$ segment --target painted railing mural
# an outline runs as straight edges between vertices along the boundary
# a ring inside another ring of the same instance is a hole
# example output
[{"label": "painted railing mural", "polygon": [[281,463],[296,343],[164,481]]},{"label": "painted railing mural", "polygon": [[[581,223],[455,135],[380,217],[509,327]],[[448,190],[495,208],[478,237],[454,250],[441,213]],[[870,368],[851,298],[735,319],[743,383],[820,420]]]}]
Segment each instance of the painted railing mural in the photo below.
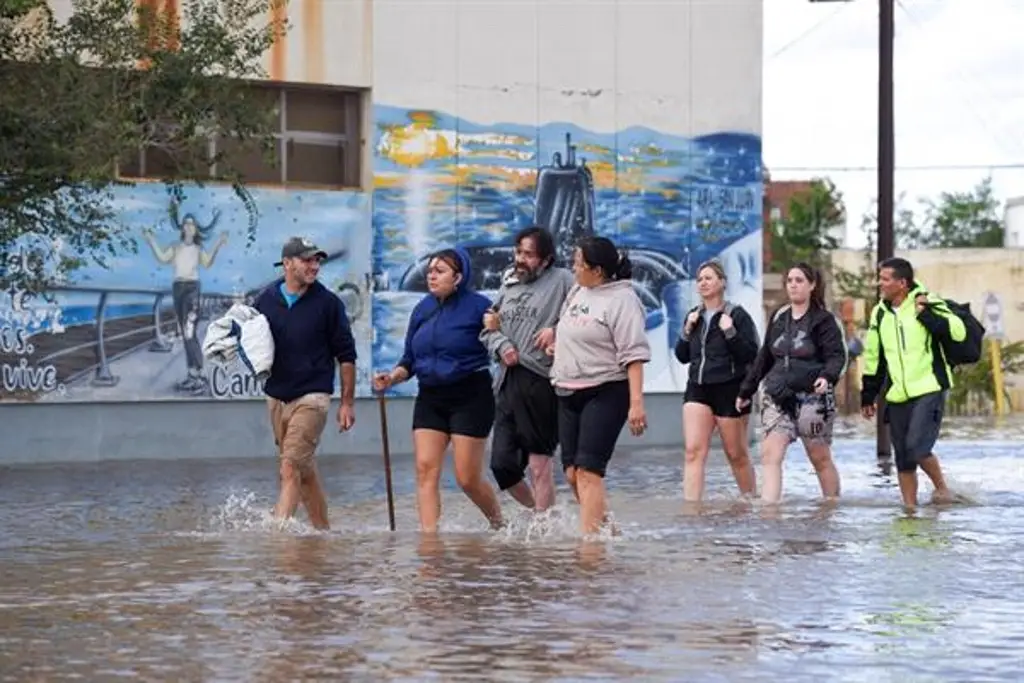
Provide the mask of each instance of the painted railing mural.
[{"label": "painted railing mural", "polygon": [[[164,186],[149,183],[120,191],[121,219],[135,237],[137,252],[121,254],[103,267],[91,265],[75,273],[68,281],[33,295],[13,289],[0,295],[0,401],[120,401],[262,398],[262,386],[239,366],[222,366],[206,362],[199,352],[206,326],[236,302],[249,302],[280,275],[273,265],[279,259],[281,245],[291,234],[307,234],[330,253],[322,269],[322,280],[343,299],[355,332],[360,354],[360,376],[369,378],[371,332],[369,317],[368,240],[359,241],[368,227],[367,196],[349,192],[287,192],[283,190],[254,190],[260,215],[256,243],[247,243],[250,216],[228,187],[194,188],[187,193],[180,211],[168,211],[168,195]],[[184,219],[167,220],[180,212]],[[198,217],[217,217],[204,223]]]}]

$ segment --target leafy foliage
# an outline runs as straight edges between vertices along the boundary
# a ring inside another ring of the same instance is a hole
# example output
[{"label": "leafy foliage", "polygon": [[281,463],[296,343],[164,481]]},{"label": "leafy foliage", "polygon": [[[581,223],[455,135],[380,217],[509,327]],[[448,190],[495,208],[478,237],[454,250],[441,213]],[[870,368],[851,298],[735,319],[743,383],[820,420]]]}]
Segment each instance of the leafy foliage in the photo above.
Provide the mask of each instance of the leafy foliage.
[{"label": "leafy foliage", "polygon": [[818,267],[825,267],[829,252],[841,246],[841,241],[835,234],[845,226],[846,211],[842,196],[832,181],[826,178],[819,178],[811,181],[809,190],[793,195],[786,208],[785,218],[774,222],[770,227],[772,266],[783,270],[790,264],[802,261]]},{"label": "leafy foliage", "polygon": [[920,238],[920,245],[925,248],[1002,248],[1004,228],[998,214],[999,202],[993,195],[992,179],[989,175],[968,192],[942,192],[937,201],[924,201],[926,222]]},{"label": "leafy foliage", "polygon": [[[992,411],[996,397],[993,379],[993,367],[991,357],[987,349],[977,363],[954,368],[954,385],[947,398],[947,405],[951,413],[957,414],[988,413]],[[1001,344],[1001,364],[1003,377],[1024,374],[1024,340],[1010,343]],[[1004,388],[1004,395],[1008,405],[1010,401],[1010,393]]]},{"label": "leafy foliage", "polygon": [[[0,264],[0,288],[13,286],[38,291],[92,260],[102,265],[105,257],[136,248],[115,210],[111,189],[126,182],[117,177],[117,162],[148,148],[162,155],[170,200],[180,200],[188,183],[208,181],[211,164],[216,164],[217,178],[232,185],[250,213],[250,240],[256,224],[256,208],[231,160],[241,151],[272,148],[275,113],[245,81],[263,79],[262,57],[286,27],[274,20],[276,0],[185,0],[180,17],[169,17],[153,8],[160,3],[131,0],[72,0],[69,14],[58,19],[46,0],[0,0],[0,147],[0,252],[8,255]],[[211,135],[230,142],[209,155]]]},{"label": "leafy foliage", "polygon": [[[897,199],[893,226],[895,248],[906,250],[934,248],[977,248],[1002,246],[1004,228],[998,216],[999,202],[994,198],[990,178],[984,178],[971,192],[942,192],[936,200],[922,200],[923,212],[917,213],[908,206],[904,194]],[[837,269],[832,273],[838,295],[864,301],[873,301],[877,298],[876,279],[876,249],[878,229],[877,209],[865,214],[861,226],[869,238],[864,250],[863,264],[853,271]]]}]

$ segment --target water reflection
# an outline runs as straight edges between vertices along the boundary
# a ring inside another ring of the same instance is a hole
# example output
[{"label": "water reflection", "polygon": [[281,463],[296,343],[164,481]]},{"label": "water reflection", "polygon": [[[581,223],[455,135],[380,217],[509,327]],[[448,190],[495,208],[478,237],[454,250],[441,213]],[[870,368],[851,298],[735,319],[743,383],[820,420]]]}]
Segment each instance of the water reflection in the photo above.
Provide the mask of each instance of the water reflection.
[{"label": "water reflection", "polygon": [[837,441],[836,460],[843,474],[844,496],[838,504],[821,503],[813,470],[797,458],[786,464],[787,499],[774,509],[734,498],[731,475],[722,458],[708,470],[708,499],[696,508],[683,508],[679,484],[681,454],[665,450],[624,456],[608,486],[622,536],[603,540],[580,540],[575,507],[566,504],[537,519],[509,506],[510,529],[493,534],[482,529],[474,511],[453,495],[441,535],[416,535],[411,461],[396,456],[398,533],[387,533],[381,501],[370,497],[380,470],[355,457],[324,460],[322,468],[331,496],[336,530],[317,534],[301,521],[280,531],[268,519],[276,482],[254,463],[160,463],[12,469],[3,472],[5,503],[0,509],[0,681],[106,679],[131,675],[148,680],[479,680],[509,681],[602,679],[681,680],[871,680],[1017,680],[1024,635],[1024,586],[1019,577],[1024,558],[1024,462],[1012,443],[942,444],[951,482],[972,492],[976,505],[901,511],[895,483],[877,475],[869,442]]}]

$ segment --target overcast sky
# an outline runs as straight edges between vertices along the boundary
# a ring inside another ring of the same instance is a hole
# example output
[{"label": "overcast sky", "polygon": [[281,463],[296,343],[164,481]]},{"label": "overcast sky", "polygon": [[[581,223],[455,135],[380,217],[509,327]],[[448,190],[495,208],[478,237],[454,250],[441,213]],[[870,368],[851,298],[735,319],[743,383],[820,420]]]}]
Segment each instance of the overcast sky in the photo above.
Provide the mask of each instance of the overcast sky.
[{"label": "overcast sky", "polygon": [[[915,205],[920,196],[936,196],[943,191],[968,190],[988,173],[988,168],[964,170],[917,170],[901,167],[1020,164],[1021,170],[992,170],[996,194],[1000,200],[1024,195],[1024,12],[1024,0],[897,0],[895,57],[896,195],[906,192],[906,202]],[[864,245],[861,218],[877,194],[877,68],[878,0],[814,3],[803,0],[765,0],[763,154],[773,179],[794,179],[828,174],[844,194],[849,214],[847,237],[853,246]],[[837,170],[851,167],[870,167],[866,170]]]}]

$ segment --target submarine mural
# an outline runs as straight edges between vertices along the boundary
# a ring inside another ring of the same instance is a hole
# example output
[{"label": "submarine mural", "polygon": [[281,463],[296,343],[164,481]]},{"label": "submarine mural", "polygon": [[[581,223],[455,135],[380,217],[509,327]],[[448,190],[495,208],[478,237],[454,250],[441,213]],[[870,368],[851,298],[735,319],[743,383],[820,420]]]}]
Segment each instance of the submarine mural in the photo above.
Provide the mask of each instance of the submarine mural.
[{"label": "submarine mural", "polygon": [[[551,230],[559,266],[570,266],[575,243],[584,236],[604,234],[628,252],[633,264],[633,285],[646,309],[646,327],[653,351],[645,375],[646,392],[682,392],[687,369],[676,361],[672,352],[686,314],[697,298],[691,272],[708,257],[720,260],[729,275],[729,300],[748,308],[760,325],[761,186],[760,137],[731,132],[692,137],[670,135],[639,126],[601,134],[564,121],[541,124],[478,123],[441,111],[377,105],[372,222],[371,310],[373,367],[388,368],[400,358],[410,311],[426,293],[426,266],[431,253],[457,244],[468,252],[473,264],[472,287],[489,297],[497,294],[503,273],[513,261],[515,232],[533,223]],[[413,395],[415,381],[394,388],[397,395]]]},{"label": "submarine mural", "polygon": [[551,165],[540,168],[538,172],[535,199],[534,223],[546,227],[555,239],[557,258],[560,265],[571,264],[573,247],[579,239],[594,234],[595,210],[595,196],[593,176],[584,159],[577,166],[576,161],[577,147],[571,143],[571,134],[566,133],[566,160],[564,164],[560,152],[554,152]]},{"label": "submarine mural", "polygon": [[[540,168],[537,177],[534,206],[533,223],[547,228],[555,239],[556,265],[571,267],[574,246],[582,238],[596,234],[594,223],[596,203],[593,176],[584,158],[577,164],[577,147],[572,143],[570,134],[566,134],[566,155],[555,151],[550,165]],[[671,256],[652,249],[629,249],[629,255],[634,265],[633,284],[647,311],[647,329],[649,333],[665,328],[668,317],[661,299],[667,286],[690,279],[686,268],[673,260]],[[472,285],[475,290],[493,297],[500,288],[502,275],[514,260],[514,243],[502,245],[482,245],[461,244],[470,257],[473,267]],[[427,293],[426,274],[430,254],[421,257],[407,269],[397,286],[398,291]]]}]

